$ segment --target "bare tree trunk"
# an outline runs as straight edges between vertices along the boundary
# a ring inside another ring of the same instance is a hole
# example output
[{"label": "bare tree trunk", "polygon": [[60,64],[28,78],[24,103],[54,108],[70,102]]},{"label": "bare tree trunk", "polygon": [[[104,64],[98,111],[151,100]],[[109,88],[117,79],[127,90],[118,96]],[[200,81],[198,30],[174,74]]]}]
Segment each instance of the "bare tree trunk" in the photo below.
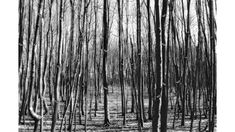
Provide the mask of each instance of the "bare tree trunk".
[{"label": "bare tree trunk", "polygon": [[153,107],[153,118],[152,123],[153,131],[156,132],[158,131],[158,128],[159,112],[160,98],[162,82],[162,76],[161,59],[161,52],[160,35],[160,28],[159,11],[159,1],[157,0],[155,2],[155,32],[156,44],[155,48],[156,60],[156,94],[154,98]]},{"label": "bare tree trunk", "polygon": [[209,115],[209,132],[213,132],[214,130],[214,121],[216,105],[215,99],[216,100],[216,82],[216,67],[215,63],[216,61],[215,44],[216,37],[215,36],[215,30],[214,13],[214,5],[212,0],[209,0],[208,4],[209,8],[209,17],[210,21],[209,25],[210,33],[210,42],[211,54],[210,58],[211,62],[211,84],[210,103],[209,110],[210,108]]},{"label": "bare tree trunk", "polygon": [[18,51],[19,49],[18,56],[18,67],[20,68],[21,61],[23,49],[23,45],[24,29],[24,12],[25,0],[20,0],[19,3],[19,8],[18,6],[19,10],[18,8],[19,15],[19,19],[18,23],[19,27],[18,31],[19,29],[18,44]]},{"label": "bare tree trunk", "polygon": [[25,87],[29,88],[28,87],[30,88],[30,92],[29,96],[30,94],[29,101],[29,108],[30,114],[35,120],[36,121],[40,119],[41,117],[38,115],[33,111],[33,107],[31,106],[32,102],[31,98],[32,96],[32,91],[34,86],[33,83],[33,78],[34,80],[33,76],[34,70],[33,70],[35,55],[35,51],[36,41],[38,30],[39,25],[40,13],[42,2],[42,0],[40,0],[38,3],[38,10],[36,20],[36,27],[34,31],[34,35],[33,44],[31,52],[32,52],[31,55],[31,62],[29,64],[28,69],[29,67],[28,71],[30,72],[27,77],[28,78],[29,78],[27,82],[26,80],[26,84],[29,84],[29,87],[28,85]]},{"label": "bare tree trunk", "polygon": [[162,47],[162,76],[163,80],[162,91],[161,102],[162,100],[161,109],[161,132],[166,132],[167,130],[167,118],[168,102],[168,89],[166,85],[168,85],[166,73],[167,71],[165,73],[166,68],[165,61],[167,59],[169,59],[165,57],[165,53],[166,47],[165,48],[166,43],[165,38],[165,22],[167,13],[168,1],[169,0],[163,0],[162,7],[161,23],[161,27]]},{"label": "bare tree trunk", "polygon": [[137,100],[137,95],[135,83],[136,83],[135,79],[136,81],[135,75],[134,60],[134,56],[133,43],[131,38],[130,37],[131,51],[131,61],[130,59],[131,67],[131,76],[132,80],[131,78],[132,85],[133,99],[134,97],[133,101],[135,102],[133,102],[136,108],[136,117],[138,121],[138,128],[140,132],[142,128],[141,127],[140,116],[139,118],[140,114],[139,116],[140,111],[139,110],[139,106]]},{"label": "bare tree trunk", "polygon": [[[129,29],[128,31],[129,25],[129,16],[128,18],[129,13],[128,15],[129,9],[129,0],[126,0],[126,44],[125,42],[127,49],[127,51],[129,51],[128,38],[129,40],[128,35],[129,37],[129,31],[128,33]],[[126,69],[126,77],[128,82],[129,82],[128,69],[127,67]],[[128,109],[127,104],[127,103],[125,105],[125,112],[127,112],[127,107]],[[128,101],[128,97],[124,99],[126,102]],[[127,66],[129,64],[128,61],[129,63],[128,58],[126,63],[128,63]],[[128,57],[130,57],[129,55]],[[125,92],[125,89],[124,90]]]},{"label": "bare tree trunk", "polygon": [[141,17],[140,4],[140,0],[138,0],[136,1],[137,11],[137,32],[136,30],[137,34],[137,81],[138,97],[138,101],[139,117],[140,127],[143,127],[143,118],[142,109],[141,94]]},{"label": "bare tree trunk", "polygon": [[123,125],[127,124],[126,123],[126,119],[124,118],[126,118],[125,105],[125,95],[124,88],[123,71],[123,49],[124,51],[123,46],[123,37],[124,39],[123,32],[123,6],[120,5],[123,5],[123,0],[122,1],[118,0],[117,0],[118,6],[118,16],[119,20],[118,22],[119,28],[118,26],[119,34],[119,76],[121,91],[121,97],[122,111],[123,121]]},{"label": "bare tree trunk", "polygon": [[53,113],[52,120],[51,132],[54,132],[55,131],[56,121],[59,115],[58,113],[59,109],[59,93],[60,87],[61,71],[61,57],[60,53],[61,49],[62,31],[62,11],[63,13],[62,8],[63,0],[60,0],[60,5],[59,22],[59,33],[58,40],[59,38],[58,45],[58,50],[57,50],[58,52],[56,66],[57,64],[56,69],[56,83],[54,91],[54,96],[55,100],[54,105],[54,109]]},{"label": "bare tree trunk", "polygon": [[[85,18],[86,24],[86,30],[85,34],[86,38],[85,45],[86,43],[86,47],[85,51],[86,49],[85,54],[86,52],[85,57],[85,79],[84,77],[85,81],[84,87],[85,91],[85,131],[87,131],[87,96],[88,82],[89,78],[88,63],[89,63],[88,58],[89,54],[88,47],[89,40],[88,39],[88,17],[86,12]],[[84,3],[84,10],[87,12],[87,9],[89,5],[89,0],[88,2],[85,0]]]},{"label": "bare tree trunk", "polygon": [[[185,124],[185,108],[186,100],[185,102],[186,98],[186,88],[187,80],[186,76],[187,68],[186,69],[188,58],[187,59],[188,55],[188,49],[190,34],[190,22],[189,24],[190,20],[189,21],[190,17],[190,1],[192,0],[188,0],[187,3],[187,23],[188,24],[184,23],[185,29],[185,49],[184,58],[183,71],[184,69],[183,76],[183,95],[182,110],[182,115],[181,126],[184,126]],[[182,6],[184,6],[183,4],[183,0],[182,2]],[[183,17],[184,19],[184,14]]]},{"label": "bare tree trunk", "polygon": [[39,77],[39,90],[40,106],[40,115],[42,118],[40,120],[40,132],[43,132],[43,105],[44,107],[43,103],[44,101],[43,86],[43,81],[44,63],[42,54],[45,54],[44,52],[42,53],[42,49],[43,33],[43,26],[44,22],[43,24],[45,4],[45,0],[43,0],[43,5],[42,14],[40,22],[39,33],[40,31],[39,38],[40,38],[39,43],[39,65],[38,63],[39,67],[38,69]]},{"label": "bare tree trunk", "polygon": [[150,9],[150,0],[147,0],[147,8],[148,24],[148,78],[147,76],[148,80],[147,87],[148,87],[149,101],[148,115],[148,119],[151,120],[152,120],[152,88],[151,83],[152,85],[151,80],[151,72],[154,72],[152,71],[151,71],[152,55],[151,56],[152,52],[152,45],[151,30],[151,24]]},{"label": "bare tree trunk", "polygon": [[108,90],[108,84],[106,78],[106,64],[107,54],[108,40],[107,36],[108,34],[107,14],[107,0],[104,0],[103,5],[103,63],[102,67],[103,75],[103,81],[104,97],[104,124],[105,126],[109,126],[110,122],[109,123],[108,102],[108,96],[107,98]]},{"label": "bare tree trunk", "polygon": [[28,23],[27,27],[28,25],[27,34],[27,38],[26,55],[26,60],[25,65],[26,65],[24,70],[25,72],[25,76],[23,73],[22,78],[23,96],[21,109],[19,118],[19,122],[21,122],[22,115],[23,117],[23,123],[25,123],[25,116],[24,116],[26,112],[26,109],[28,101],[27,102],[28,92],[29,91],[28,87],[25,86],[29,84],[26,84],[28,79],[27,78],[28,72],[31,72],[29,71],[28,70],[28,65],[30,57],[30,53],[28,52],[30,52],[29,48],[30,50],[30,46],[31,40],[30,42],[31,30],[31,10],[33,6],[31,5],[31,1],[28,1]]},{"label": "bare tree trunk", "polygon": [[[37,36],[39,26],[40,14],[41,16],[40,12],[42,3],[42,0],[40,0],[38,3],[38,10],[36,18],[36,27],[34,31],[33,45],[32,46],[30,59],[27,67],[28,68],[27,71],[28,71],[26,79],[26,89],[29,89],[29,92],[28,107],[30,115],[34,120],[35,124],[34,127],[34,131],[38,130],[37,129],[37,127],[38,121],[42,118],[39,114],[38,116],[36,112],[33,108],[32,103],[32,100],[33,102],[32,98],[34,83],[32,82],[35,82],[36,78],[34,78],[35,76],[33,78],[33,74],[37,71],[34,70],[35,64],[33,63],[37,61],[33,60],[35,59],[35,48],[36,44]],[[35,90],[34,92],[35,92],[36,99],[37,98],[37,94]],[[37,102],[35,102],[36,105],[34,106],[37,106]]]},{"label": "bare tree trunk", "polygon": [[95,25],[94,29],[95,27],[94,40],[94,80],[95,94],[95,111],[94,116],[96,116],[96,112],[98,107],[97,96],[97,92],[98,88],[97,90],[97,84],[96,79],[97,81],[96,76],[96,55],[97,55],[96,51],[97,53],[96,48],[97,44],[96,41],[97,27],[97,12],[98,6],[97,8],[98,4],[98,1],[96,0],[94,2],[94,6],[95,20]]}]

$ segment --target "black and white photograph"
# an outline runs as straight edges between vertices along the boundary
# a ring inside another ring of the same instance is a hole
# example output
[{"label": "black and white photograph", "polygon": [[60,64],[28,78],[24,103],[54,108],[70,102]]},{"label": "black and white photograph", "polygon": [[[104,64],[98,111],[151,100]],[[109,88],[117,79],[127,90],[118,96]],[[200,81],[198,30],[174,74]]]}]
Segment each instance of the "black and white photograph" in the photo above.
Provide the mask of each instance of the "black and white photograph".
[{"label": "black and white photograph", "polygon": [[[14,26],[15,34],[13,43],[5,42],[1,45],[10,45],[16,49],[14,54],[8,53],[15,57],[13,68],[0,68],[7,71],[15,68],[13,79],[0,89],[10,89],[11,93],[5,92],[2,103],[4,111],[0,113],[6,116],[5,122],[12,123],[18,132],[214,132],[229,131],[224,127],[219,127],[220,123],[228,119],[229,115],[234,115],[233,100],[234,91],[228,91],[235,87],[227,84],[228,81],[233,83],[234,73],[227,77],[230,72],[227,68],[235,69],[231,63],[234,58],[230,54],[235,48],[226,45],[227,51],[221,51],[220,45],[225,45],[219,38],[226,35],[220,33],[221,24],[217,20],[220,9],[216,0],[18,0],[15,7]],[[221,61],[223,54],[227,54],[229,63]],[[14,109],[10,114],[4,113],[10,109]],[[232,123],[235,116],[231,117],[228,122]],[[218,84],[223,78],[227,81]],[[7,102],[13,98],[15,103]],[[13,88],[6,86],[13,83]],[[7,61],[7,55],[2,55]],[[222,104],[229,104],[226,108]],[[7,107],[14,104],[14,108]],[[229,19],[233,16],[231,12]],[[233,33],[228,33],[231,37]],[[231,44],[235,42],[226,42]]]},{"label": "black and white photograph", "polygon": [[217,1],[213,0],[107,0],[19,0],[19,31],[18,44],[19,98],[19,131],[49,132],[66,131],[150,131],[156,132],[177,131],[205,131],[212,132],[216,131],[217,109],[216,57],[217,27],[216,21]]}]

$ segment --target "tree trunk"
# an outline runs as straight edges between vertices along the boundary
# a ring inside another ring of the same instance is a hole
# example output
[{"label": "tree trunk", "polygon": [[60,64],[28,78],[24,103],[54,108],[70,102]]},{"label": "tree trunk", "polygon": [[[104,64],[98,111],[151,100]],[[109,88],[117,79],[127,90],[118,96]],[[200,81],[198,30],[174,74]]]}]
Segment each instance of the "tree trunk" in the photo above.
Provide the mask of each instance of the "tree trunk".
[{"label": "tree trunk", "polygon": [[137,0],[137,27],[137,32],[136,30],[137,34],[137,81],[138,97],[138,101],[139,117],[140,127],[143,127],[143,121],[142,106],[141,93],[142,95],[141,90],[141,17],[140,4],[140,0]]},{"label": "tree trunk", "polygon": [[96,51],[97,53],[96,49],[96,45],[97,45],[96,41],[97,27],[97,8],[98,4],[97,0],[94,1],[94,6],[95,20],[95,26],[94,41],[94,80],[95,94],[95,111],[94,116],[96,116],[96,112],[98,107],[97,96],[97,92],[98,88],[97,90],[96,74],[96,55],[97,55]]},{"label": "tree trunk", "polygon": [[124,39],[123,32],[123,5],[122,7],[123,3],[123,0],[122,1],[118,0],[117,0],[118,4],[118,16],[119,20],[118,22],[119,28],[118,26],[119,34],[119,75],[121,90],[121,97],[122,111],[123,121],[123,125],[125,125],[126,121],[125,103],[125,94],[124,87],[123,70],[123,64],[124,66],[123,61],[123,37]]},{"label": "tree trunk", "polygon": [[[166,69],[165,60],[169,58],[166,58],[165,56],[165,52],[166,48],[165,47],[166,43],[165,38],[165,23],[167,11],[168,4],[168,0],[163,0],[162,7],[161,24],[161,28],[162,34],[161,32],[162,38],[162,69],[162,77],[163,81],[162,90],[161,102],[162,100],[161,109],[161,132],[166,132],[167,130],[167,118],[168,102],[168,89],[166,85],[168,85],[167,78],[165,70]],[[169,38],[169,33],[168,36]]]},{"label": "tree trunk", "polygon": [[[188,0],[187,3],[187,25],[184,21],[185,37],[185,51],[184,55],[183,68],[184,72],[183,70],[183,95],[182,110],[182,115],[181,126],[184,126],[185,124],[185,111],[186,107],[185,109],[186,99],[186,95],[187,79],[186,75],[187,71],[187,67],[186,69],[188,58],[187,59],[188,55],[188,49],[190,34],[190,25],[189,21],[190,23],[189,17],[190,19],[190,1],[192,0]],[[182,8],[184,5],[182,0],[182,2]],[[183,18],[184,20],[184,16],[183,14]],[[184,10],[184,8],[181,9]],[[183,13],[184,15],[184,12]]]},{"label": "tree trunk", "polygon": [[161,59],[161,52],[160,35],[160,28],[159,11],[159,1],[157,0],[155,2],[155,30],[156,46],[155,45],[156,63],[156,94],[154,98],[153,107],[153,114],[152,127],[154,132],[157,132],[158,130],[159,111],[160,99],[161,90],[162,82],[162,76]]},{"label": "tree trunk", "polygon": [[103,75],[103,81],[104,97],[104,124],[105,126],[109,126],[110,122],[109,123],[108,102],[108,96],[107,98],[108,90],[108,84],[106,78],[106,64],[107,54],[108,40],[107,36],[108,34],[107,14],[107,0],[104,0],[103,5],[103,63],[102,67]]},{"label": "tree trunk", "polygon": [[147,88],[148,86],[149,102],[148,115],[148,119],[151,120],[152,120],[152,88],[151,83],[152,85],[151,80],[151,71],[152,73],[151,69],[152,57],[151,58],[152,54],[151,56],[152,50],[151,52],[152,48],[152,44],[151,31],[151,24],[150,9],[150,0],[147,0],[147,8],[148,24],[148,78],[147,76],[148,81],[147,86],[148,84]]},{"label": "tree trunk", "polygon": [[60,5],[59,22],[59,35],[58,50],[57,50],[58,52],[56,66],[57,64],[56,71],[56,83],[54,91],[54,96],[55,100],[54,105],[54,109],[53,113],[52,120],[51,132],[54,132],[55,131],[56,121],[59,115],[58,116],[59,106],[59,92],[60,88],[61,72],[61,64],[60,59],[61,61],[60,54],[61,48],[62,32],[62,11],[63,13],[62,8],[63,0],[60,1]]}]

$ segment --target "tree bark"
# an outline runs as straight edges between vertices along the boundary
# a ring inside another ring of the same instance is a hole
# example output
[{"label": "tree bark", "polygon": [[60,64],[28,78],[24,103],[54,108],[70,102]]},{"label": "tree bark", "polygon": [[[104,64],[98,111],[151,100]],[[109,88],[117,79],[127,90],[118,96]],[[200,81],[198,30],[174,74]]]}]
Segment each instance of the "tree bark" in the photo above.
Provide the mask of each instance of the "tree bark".
[{"label": "tree bark", "polygon": [[[184,55],[183,68],[184,72],[183,70],[183,95],[182,110],[182,115],[181,126],[184,126],[185,124],[185,111],[186,107],[185,109],[186,99],[186,94],[187,80],[186,76],[187,70],[186,65],[187,67],[188,62],[187,64],[188,58],[187,59],[188,55],[188,49],[190,34],[190,19],[189,21],[190,17],[190,1],[192,0],[188,0],[187,3],[187,23],[184,23],[185,29],[185,51]],[[183,0],[182,2],[182,7],[183,5]]]},{"label": "tree bark", "polygon": [[169,0],[163,0],[162,7],[161,23],[161,27],[162,47],[162,77],[163,81],[162,90],[161,102],[162,100],[161,107],[161,132],[166,132],[167,130],[167,118],[168,102],[168,89],[166,85],[168,85],[166,73],[168,71],[164,71],[166,70],[165,60],[169,58],[166,58],[165,55],[166,46],[165,33],[165,22],[167,13],[168,1]]},{"label": "tree bark", "polygon": [[51,132],[54,132],[55,130],[56,122],[59,115],[58,116],[59,106],[59,92],[60,88],[61,72],[61,61],[60,63],[61,58],[60,51],[61,51],[61,47],[62,33],[62,11],[63,13],[62,8],[63,0],[60,0],[60,4],[59,21],[59,33],[58,40],[59,38],[58,46],[58,50],[57,50],[58,52],[56,64],[56,83],[54,91],[54,96],[55,100],[54,105],[54,109],[53,113],[52,120]]},{"label": "tree bark", "polygon": [[161,51],[160,34],[160,28],[159,11],[159,1],[157,0],[155,2],[155,33],[156,43],[155,47],[156,67],[156,94],[154,98],[153,107],[153,114],[152,127],[154,132],[157,132],[158,130],[159,111],[160,99],[161,90],[162,82],[162,76],[161,59]]},{"label": "tree bark", "polygon": [[140,4],[140,0],[137,0],[137,27],[137,32],[136,30],[137,34],[137,81],[138,97],[138,104],[139,114],[139,118],[140,126],[143,127],[143,121],[142,106],[141,93],[142,95],[141,90],[141,78],[142,80],[141,75],[141,17]]},{"label": "tree bark", "polygon": [[118,6],[118,17],[119,19],[118,24],[119,40],[119,78],[121,90],[121,97],[122,111],[123,121],[123,125],[125,125],[126,121],[125,103],[125,94],[124,87],[123,70],[123,49],[124,51],[123,46],[123,37],[124,39],[123,32],[123,8],[122,3],[123,5],[123,0],[122,1],[118,0],[117,0]]},{"label": "tree bark", "polygon": [[105,126],[109,126],[110,122],[109,123],[108,102],[108,96],[107,98],[108,90],[108,84],[106,78],[106,64],[107,54],[108,40],[107,36],[108,34],[107,14],[107,0],[104,0],[103,3],[103,63],[102,67],[103,75],[103,81],[104,97],[104,124]]}]

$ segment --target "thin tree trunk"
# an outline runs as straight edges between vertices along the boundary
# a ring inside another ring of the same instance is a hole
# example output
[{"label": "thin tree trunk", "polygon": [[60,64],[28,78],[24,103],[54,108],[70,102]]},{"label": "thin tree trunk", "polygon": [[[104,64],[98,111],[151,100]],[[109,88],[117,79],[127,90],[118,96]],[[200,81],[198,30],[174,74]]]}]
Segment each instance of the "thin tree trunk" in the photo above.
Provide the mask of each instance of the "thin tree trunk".
[{"label": "thin tree trunk", "polygon": [[148,119],[151,120],[152,120],[152,88],[151,83],[152,85],[151,80],[151,71],[152,73],[151,69],[152,57],[151,58],[152,54],[151,56],[152,45],[151,30],[151,24],[150,9],[150,0],[147,0],[147,8],[148,24],[148,78],[147,76],[148,80],[147,87],[148,87],[149,101],[148,115]]},{"label": "thin tree trunk", "polygon": [[97,53],[96,48],[97,44],[96,41],[97,27],[97,8],[98,4],[97,0],[94,1],[94,6],[95,20],[95,25],[94,29],[95,27],[94,40],[94,80],[95,94],[95,111],[94,115],[96,118],[96,112],[98,108],[97,95],[97,90],[99,89],[97,89],[96,74],[96,55],[97,55],[96,51]]},{"label": "thin tree trunk", "polygon": [[134,101],[136,108],[136,115],[138,122],[138,128],[141,132],[141,122],[138,120],[140,120],[139,113],[140,113],[139,110],[139,106],[137,100],[137,94],[135,84],[135,77],[134,73],[135,75],[134,69],[135,71],[134,66],[134,53],[132,40],[130,38],[131,50],[131,69],[132,83],[132,91],[134,95],[133,94],[134,98],[133,96],[134,100]]},{"label": "thin tree trunk", "polygon": [[42,0],[40,0],[38,3],[38,10],[36,20],[36,27],[34,31],[34,35],[33,44],[31,52],[32,52],[31,55],[31,61],[29,61],[28,69],[29,73],[30,74],[27,74],[26,88],[29,88],[30,89],[29,96],[29,108],[30,114],[33,118],[35,121],[36,122],[40,119],[42,118],[34,112],[32,105],[32,91],[34,86],[33,83],[34,82],[33,73],[34,73],[37,71],[33,72],[35,70],[33,70],[35,58],[35,51],[36,41],[38,30],[39,25],[40,13],[42,2]]},{"label": "thin tree trunk", "polygon": [[[187,64],[188,51],[189,40],[190,34],[190,22],[189,24],[190,20],[189,21],[190,17],[190,4],[191,0],[188,0],[187,3],[187,23],[188,24],[184,23],[185,29],[185,49],[184,58],[183,71],[184,69],[183,74],[183,95],[182,110],[182,115],[181,126],[184,126],[185,124],[185,112],[186,96],[187,79],[186,75],[187,69],[186,67],[188,63]],[[182,6],[184,6],[183,4],[183,0],[182,2]]]},{"label": "thin tree trunk", "polygon": [[162,76],[161,59],[161,52],[160,35],[160,28],[159,11],[159,1],[157,0],[155,2],[155,33],[156,43],[155,47],[156,61],[156,94],[154,98],[153,107],[153,114],[152,127],[154,132],[157,132],[158,130],[159,111],[160,99],[161,90],[162,82]]},{"label": "thin tree trunk", "polygon": [[[161,102],[162,100],[161,109],[161,132],[166,132],[167,130],[167,118],[168,102],[168,89],[166,85],[168,85],[166,73],[167,71],[165,73],[166,68],[165,61],[167,59],[169,59],[165,57],[165,52],[166,48],[165,47],[166,43],[165,38],[165,22],[167,13],[168,1],[169,0],[163,0],[162,7],[161,23],[161,27],[162,43],[162,77],[163,81],[162,90]],[[169,38],[169,33],[168,36]],[[169,47],[168,44],[167,46]],[[169,29],[169,26],[168,27]]]},{"label": "thin tree trunk", "polygon": [[210,101],[210,105],[209,110],[210,108],[209,115],[209,132],[213,132],[214,130],[214,113],[215,115],[214,109],[216,109],[216,105],[214,100],[216,99],[215,94],[216,90],[216,71],[215,62],[216,57],[215,48],[215,35],[214,28],[215,30],[214,15],[214,5],[212,0],[209,0],[208,4],[209,8],[209,15],[210,21],[209,25],[210,33],[210,42],[211,54],[210,58],[211,62],[211,86]]},{"label": "thin tree trunk", "polygon": [[[88,54],[89,56],[88,47],[88,42],[89,44],[88,35],[88,19],[87,12],[85,17],[86,25],[86,36],[85,34],[86,42],[85,40],[86,45],[85,54],[86,52],[85,57],[85,82],[84,86],[85,92],[85,131],[87,131],[87,98],[88,82],[89,77],[88,74],[89,74],[88,71],[88,62],[89,64],[88,59]],[[88,4],[86,0],[84,2],[84,7],[85,5],[84,10],[86,11],[88,7]]]},{"label": "thin tree trunk", "polygon": [[103,81],[104,97],[104,124],[105,126],[109,126],[110,125],[108,111],[108,96],[107,98],[108,90],[108,84],[106,78],[106,64],[107,54],[108,40],[107,36],[108,34],[107,14],[107,0],[104,0],[103,5],[103,63],[102,67],[103,75]]},{"label": "thin tree trunk", "polygon": [[42,30],[43,26],[44,13],[45,5],[45,1],[43,0],[43,5],[42,14],[40,22],[39,33],[40,31],[39,38],[40,38],[39,43],[39,65],[38,63],[39,67],[38,69],[39,77],[39,90],[40,106],[40,115],[42,118],[40,120],[40,132],[43,132],[43,100],[44,96],[43,91],[43,73],[44,67],[42,66],[44,66],[42,54],[42,47],[43,31],[42,33],[43,29]]},{"label": "thin tree trunk", "polygon": [[123,59],[123,49],[124,51],[123,45],[123,41],[124,43],[123,38],[124,38],[123,33],[123,6],[120,5],[123,5],[123,0],[122,1],[118,0],[117,0],[118,4],[118,15],[119,19],[118,23],[119,27],[118,26],[119,34],[119,76],[121,91],[121,97],[122,111],[123,121],[123,125],[127,124],[126,123],[126,121],[125,117],[126,119],[125,104],[125,95],[124,88],[123,71],[123,64],[124,66]]},{"label": "thin tree trunk", "polygon": [[23,75],[22,79],[23,83],[22,81],[24,95],[23,96],[22,105],[20,114],[19,118],[19,122],[21,121],[22,115],[23,117],[23,123],[25,123],[25,116],[24,116],[26,112],[26,109],[28,101],[27,99],[28,95],[29,88],[27,86],[26,88],[28,82],[26,81],[30,78],[27,78],[28,75],[30,71],[28,71],[28,67],[30,62],[30,46],[31,40],[30,42],[31,30],[31,10],[33,6],[32,7],[31,1],[28,1],[28,22],[27,37],[26,58],[25,68],[24,72],[25,70],[25,75]]},{"label": "thin tree trunk", "polygon": [[23,50],[23,41],[24,37],[23,39],[24,35],[24,12],[25,0],[20,0],[19,3],[19,8],[18,6],[19,10],[18,8],[19,16],[19,22],[18,20],[19,29],[18,44],[18,51],[19,49],[18,56],[18,67],[20,68],[21,61]]},{"label": "thin tree trunk", "polygon": [[52,119],[51,132],[54,132],[55,130],[56,122],[59,115],[58,113],[59,109],[59,92],[60,88],[61,72],[61,61],[60,63],[61,58],[59,57],[61,57],[60,53],[61,49],[62,31],[62,11],[63,13],[62,8],[63,0],[60,0],[60,5],[59,22],[59,33],[58,40],[59,38],[58,45],[58,50],[57,50],[58,52],[56,66],[57,64],[56,71],[56,83],[54,91],[54,96],[55,100],[54,105],[54,109]]},{"label": "thin tree trunk", "polygon": [[137,32],[136,30],[137,34],[137,81],[138,97],[138,101],[139,117],[140,127],[143,127],[143,117],[141,97],[141,17],[140,4],[140,0],[138,0],[136,1],[137,11]]}]

